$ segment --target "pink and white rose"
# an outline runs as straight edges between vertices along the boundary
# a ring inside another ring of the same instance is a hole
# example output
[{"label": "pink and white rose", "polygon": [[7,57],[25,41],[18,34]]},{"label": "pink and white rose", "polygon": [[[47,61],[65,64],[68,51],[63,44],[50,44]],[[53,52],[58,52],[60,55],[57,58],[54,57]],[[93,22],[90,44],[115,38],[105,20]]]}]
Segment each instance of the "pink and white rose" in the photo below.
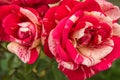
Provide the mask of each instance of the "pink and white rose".
[{"label": "pink and white rose", "polygon": [[47,56],[51,56],[50,52],[46,51],[49,49],[55,58],[58,63],[58,66],[60,70],[66,74],[69,79],[70,80],[83,80],[92,76],[100,71],[110,68],[113,61],[120,57],[120,51],[119,53],[120,47],[120,26],[117,22],[120,17],[120,11],[118,7],[105,0],[85,0],[82,2],[75,0],[65,0],[58,6],[56,6],[48,10],[48,11],[45,15],[44,20],[43,18],[44,24],[44,29],[43,38],[45,35],[50,37],[47,38],[49,39],[45,39],[45,49]]},{"label": "pink and white rose", "polygon": [[2,5],[4,6],[0,6],[0,40],[3,41],[10,42],[7,47],[9,51],[16,54],[24,63],[33,64],[36,60],[38,57],[40,52],[41,32],[42,28],[41,23],[41,17],[40,19],[39,15],[36,10],[35,10],[31,8],[24,8],[14,5]]}]

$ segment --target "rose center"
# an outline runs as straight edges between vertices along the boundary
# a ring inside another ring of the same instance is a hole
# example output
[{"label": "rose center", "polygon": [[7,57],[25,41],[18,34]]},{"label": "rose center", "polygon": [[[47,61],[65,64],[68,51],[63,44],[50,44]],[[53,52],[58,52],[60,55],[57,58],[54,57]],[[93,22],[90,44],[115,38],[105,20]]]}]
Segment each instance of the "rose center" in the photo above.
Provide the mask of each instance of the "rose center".
[{"label": "rose center", "polygon": [[76,39],[77,43],[78,46],[83,46],[88,45],[91,39],[91,35],[89,34],[85,34],[84,36],[77,40]]},{"label": "rose center", "polygon": [[[90,26],[84,30],[82,33],[79,33],[79,32],[77,34],[82,34],[82,36],[81,36],[80,37],[78,36],[78,37],[74,37],[73,40],[75,40],[75,44],[76,46],[83,47],[83,46],[91,46],[91,47],[96,45],[99,45],[102,42],[102,37],[98,33],[99,32],[99,29],[98,28],[95,28],[93,26]],[[91,46],[91,45],[93,45]]]},{"label": "rose center", "polygon": [[24,39],[30,36],[29,28],[23,27],[19,29],[18,34],[18,35],[20,39]]}]

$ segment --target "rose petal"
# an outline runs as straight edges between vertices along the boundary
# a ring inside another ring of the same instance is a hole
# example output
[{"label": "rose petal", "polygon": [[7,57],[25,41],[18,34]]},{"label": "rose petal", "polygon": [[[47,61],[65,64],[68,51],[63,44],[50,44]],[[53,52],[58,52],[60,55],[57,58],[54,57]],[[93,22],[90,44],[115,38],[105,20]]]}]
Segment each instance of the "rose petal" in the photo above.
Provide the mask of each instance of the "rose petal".
[{"label": "rose petal", "polygon": [[120,25],[117,23],[115,23],[111,26],[113,27],[112,30],[113,31],[112,35],[115,36],[119,36],[120,38]]},{"label": "rose petal", "polygon": [[5,6],[1,6],[0,9],[0,20],[1,22],[4,18],[4,16],[5,18],[7,14],[8,15],[11,11],[11,10],[13,7],[13,5],[7,6],[6,4]]},{"label": "rose petal", "polygon": [[58,58],[56,58],[56,60],[58,63],[58,67],[61,66],[65,68],[65,69],[74,70],[78,69],[78,65],[73,63],[72,61],[66,62]]},{"label": "rose petal", "polygon": [[[48,38],[48,42],[49,48],[53,55],[56,56],[57,54],[57,49],[56,48],[57,44],[61,43],[60,42],[59,38],[60,39],[62,35],[63,34],[61,34],[64,26],[67,19],[66,17],[65,19],[61,20],[57,26],[56,27],[56,28],[51,31]],[[59,35],[59,36],[58,37],[58,35]]]},{"label": "rose petal", "polygon": [[61,19],[66,17],[70,15],[69,14],[74,6],[75,5],[78,3],[76,0],[67,0],[66,2],[64,1],[63,0],[64,4],[62,2],[62,6],[61,4],[56,11],[55,15],[55,19],[59,20],[57,21],[61,20]]},{"label": "rose petal", "polygon": [[1,26],[0,29],[0,41],[12,41],[12,40],[9,35],[8,35],[5,33],[3,28]]},{"label": "rose petal", "polygon": [[[32,0],[21,0],[22,3],[32,4],[41,3],[43,1],[45,0],[34,0],[36,1]],[[15,1],[16,0],[14,0],[14,1]]]},{"label": "rose petal", "polygon": [[43,0],[48,4],[52,4],[57,2],[61,0]]},{"label": "rose petal", "polygon": [[[96,0],[96,1],[100,6],[103,12],[112,19],[114,20],[118,20],[116,19],[120,18],[120,11],[119,7],[115,6],[111,3],[106,1],[107,0]],[[111,15],[111,13],[112,13],[112,14]]]},{"label": "rose petal", "polygon": [[46,13],[43,19],[43,22],[45,30],[45,34],[48,33],[48,35],[50,31],[55,27],[56,23],[54,19],[55,19],[54,14],[55,16],[55,12],[57,8],[57,7],[53,7],[49,9]]},{"label": "rose petal", "polygon": [[[63,30],[65,26],[65,24],[68,18],[65,18],[61,20],[58,25],[54,28],[53,33],[52,35],[54,39],[56,39],[59,43],[62,36]],[[56,41],[56,43],[57,43],[57,42]]]},{"label": "rose petal", "polygon": [[120,50],[119,52],[120,48],[120,38],[118,37],[112,37],[112,38],[114,42],[114,47],[111,53],[106,56],[106,57],[100,60],[102,61],[94,66],[93,67],[94,69],[99,71],[109,69],[107,68],[111,67],[113,61],[114,61],[118,58],[120,57]]},{"label": "rose petal", "polygon": [[77,12],[68,19],[65,24],[62,35],[62,44],[63,48],[65,43],[66,44],[68,38],[68,34],[69,34],[71,28],[76,21],[83,16],[83,12],[81,11],[79,11]]},{"label": "rose petal", "polygon": [[66,5],[63,5],[59,6],[55,13],[55,19],[59,21],[60,20],[64,18],[65,17],[67,17],[70,11],[64,6]]},{"label": "rose petal", "polygon": [[65,50],[64,52],[64,50],[60,44],[56,44],[58,45],[56,46],[59,59],[63,60],[64,61],[70,61],[70,59],[66,52]]},{"label": "rose petal", "polygon": [[30,20],[31,20],[31,22],[35,23],[33,24],[41,25],[38,19],[38,18],[34,13],[27,9],[21,7],[20,10],[20,12],[24,15]]},{"label": "rose petal", "polygon": [[66,76],[67,78],[68,76],[69,80],[85,80],[85,79],[90,77],[97,73],[98,72],[92,69],[92,68],[81,65],[77,70],[70,70],[63,68],[65,67],[59,66],[59,68]]},{"label": "rose petal", "polygon": [[36,60],[38,57],[40,50],[37,48],[32,49],[28,49],[27,47],[19,45],[19,44],[15,42],[10,42],[12,43],[9,43],[7,47],[9,51],[15,54],[25,63],[33,64]]},{"label": "rose petal", "polygon": [[17,36],[17,34],[16,34],[18,29],[20,28],[16,25],[20,22],[19,17],[19,16],[12,14],[7,15],[5,18],[4,18],[2,26],[4,27],[6,33],[10,35]]},{"label": "rose petal", "polygon": [[[111,36],[112,29],[111,26],[110,26],[106,23],[101,23],[98,25],[102,28],[98,31],[98,34],[100,34],[103,40],[104,39],[105,39]],[[100,31],[100,32],[99,33],[99,31]]]},{"label": "rose petal", "polygon": [[53,31],[54,30],[52,30],[49,35],[48,40],[48,45],[51,52],[54,56],[58,56],[57,55],[56,42],[52,35]]},{"label": "rose petal", "polygon": [[29,52],[30,54],[30,58],[28,62],[26,63],[31,64],[35,63],[35,62],[39,56],[40,51],[40,47],[37,47],[29,50],[31,51]]},{"label": "rose petal", "polygon": [[12,3],[11,2],[11,0],[0,0],[0,5],[4,5]]},{"label": "rose petal", "polygon": [[49,8],[47,5],[41,5],[36,9],[40,15],[40,17],[43,17],[44,16],[46,12]]},{"label": "rose petal", "polygon": [[[52,38],[54,37],[52,35],[53,31],[51,31],[48,39],[49,48],[53,55],[56,57],[56,61],[61,65],[62,65],[67,68],[72,69],[76,69],[77,67],[77,65],[73,64],[71,60],[69,59],[70,58],[66,56],[67,54],[63,51],[64,50],[57,46],[59,43],[56,39],[55,41],[56,38]],[[66,61],[70,61],[71,62],[64,62]],[[63,22],[64,22],[64,21],[63,20]],[[58,43],[57,44],[57,42],[58,42]],[[57,49],[57,47],[58,47],[58,48]],[[63,52],[64,52],[64,53],[63,54]],[[62,55],[61,56],[61,54],[62,54]]]},{"label": "rose petal", "polygon": [[46,38],[44,46],[44,52],[48,57],[53,58],[54,57],[49,48],[48,44],[48,40]]},{"label": "rose petal", "polygon": [[[88,22],[84,22],[84,23],[79,22],[76,26],[75,29],[74,28],[75,32],[74,30],[72,37],[74,39],[79,39],[84,36],[85,32],[84,34],[85,30],[86,29],[90,26],[92,26],[94,25]],[[79,28],[80,29],[76,29],[78,26]],[[84,27],[83,28],[83,26],[84,26]]]},{"label": "rose petal", "polygon": [[[104,13],[112,19],[114,20],[118,20],[120,17],[120,11],[119,7],[115,6],[114,5],[113,9],[111,9],[105,12]],[[112,13],[112,14],[111,15],[111,13]]]},{"label": "rose petal", "polygon": [[77,64],[80,64],[83,60],[82,56],[79,54],[78,53],[75,48],[76,47],[73,47],[72,43],[68,40],[66,44],[66,49],[68,53],[66,54],[69,55],[72,60]]},{"label": "rose petal", "polygon": [[79,48],[79,50],[82,54],[84,56],[83,59],[84,57],[82,64],[86,65],[87,66],[92,66],[100,62],[100,60],[110,54],[113,49],[114,43],[112,40],[106,40],[105,42],[100,45],[96,48],[84,47]]},{"label": "rose petal", "polygon": [[74,7],[72,10],[71,14],[75,13],[77,11],[82,10],[91,12],[92,11],[100,11],[101,13],[101,9],[98,3],[94,0],[85,0],[84,2],[80,2],[76,5]]}]

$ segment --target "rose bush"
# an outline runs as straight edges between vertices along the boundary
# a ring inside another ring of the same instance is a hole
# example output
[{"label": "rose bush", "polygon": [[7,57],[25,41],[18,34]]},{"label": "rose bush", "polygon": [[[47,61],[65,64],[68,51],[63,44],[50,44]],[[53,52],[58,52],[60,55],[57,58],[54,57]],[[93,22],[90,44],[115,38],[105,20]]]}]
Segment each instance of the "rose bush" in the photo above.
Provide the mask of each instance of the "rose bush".
[{"label": "rose bush", "polygon": [[[76,0],[66,0],[62,2],[61,2],[59,6],[52,7],[45,15],[43,20],[44,22],[44,30],[42,36],[47,38],[49,35],[49,38],[43,41],[44,45],[44,50],[48,56],[52,57],[53,55],[58,63],[58,66],[61,71],[65,73],[70,80],[83,80],[92,76],[100,71],[110,68],[113,61],[120,57],[120,51],[119,53],[120,47],[120,26],[117,22],[120,17],[120,11],[118,7],[110,3],[105,0],[85,0],[81,2]],[[47,50],[50,49],[50,51]],[[49,53],[51,52],[52,54]]]},{"label": "rose bush", "polygon": [[7,47],[10,52],[14,53],[24,62],[30,64],[34,63],[38,57],[40,52],[40,39],[41,39],[40,37],[42,28],[41,25],[41,17],[40,19],[39,15],[36,10],[35,10],[31,8],[24,8],[14,5],[2,5],[4,6],[0,6],[0,41],[5,41],[10,42]]}]

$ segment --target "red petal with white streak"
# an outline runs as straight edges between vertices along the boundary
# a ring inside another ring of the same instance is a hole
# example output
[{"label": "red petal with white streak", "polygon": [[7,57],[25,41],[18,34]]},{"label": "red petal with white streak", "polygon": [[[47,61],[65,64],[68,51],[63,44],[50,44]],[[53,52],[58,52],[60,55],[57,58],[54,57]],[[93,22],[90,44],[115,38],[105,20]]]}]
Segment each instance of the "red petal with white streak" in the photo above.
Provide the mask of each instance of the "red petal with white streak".
[{"label": "red petal with white streak", "polygon": [[112,35],[115,36],[119,36],[120,38],[120,24],[116,23],[115,23],[111,26],[113,26],[112,30],[113,28],[112,32],[113,31]]},{"label": "red petal with white streak", "polygon": [[40,51],[40,47],[37,47],[29,50],[30,54],[30,58],[28,62],[26,63],[31,64],[32,64],[36,61],[39,56]]},{"label": "red petal with white streak", "polygon": [[[33,22],[34,24],[37,24],[40,25],[40,22],[39,22],[39,17],[38,17],[38,14],[34,14],[34,13],[38,13],[34,10],[33,9],[28,10],[28,9],[22,8],[22,7],[20,9],[21,14],[25,15],[30,21]],[[34,11],[34,12],[33,12]]]},{"label": "red petal with white streak", "polygon": [[96,47],[98,48],[93,48],[87,47],[79,48],[79,49],[83,56],[83,60],[82,64],[88,66],[92,66],[98,63],[100,63],[101,59],[102,59],[108,55],[112,52],[114,46],[114,42],[111,40],[106,40],[104,43],[98,46]]},{"label": "red petal with white streak", "polygon": [[[54,19],[56,17],[54,16],[55,15],[55,12],[58,7],[53,7],[51,8],[46,13],[43,19],[43,24],[44,24],[45,32],[43,33],[43,35],[47,33],[48,35],[50,31],[55,27],[56,23]],[[46,32],[46,33],[45,32]]]},{"label": "red petal with white streak", "polygon": [[[55,57],[57,55],[56,44],[61,42],[58,40],[60,39],[62,35],[61,34],[64,26],[62,26],[66,24],[65,23],[67,19],[63,19],[63,20],[59,22],[61,23],[57,25],[56,28],[51,31],[48,38],[48,45],[50,50]],[[59,35],[59,36],[58,37],[58,35]]]},{"label": "red petal with white streak", "polygon": [[82,63],[83,59],[82,57],[76,50],[73,46],[73,44],[68,40],[66,44],[66,47],[67,53],[71,58],[74,62],[74,63],[78,64]]},{"label": "red petal with white streak", "polygon": [[92,68],[81,65],[77,70],[70,70],[63,68],[65,67],[59,66],[59,68],[66,76],[67,78],[68,76],[69,80],[85,80],[85,79],[90,77],[97,73],[98,72],[92,69]]},{"label": "red petal with white streak", "polygon": [[118,37],[112,37],[112,38],[114,42],[114,47],[111,53],[101,60],[101,62],[94,66],[93,67],[94,69],[99,71],[108,69],[110,66],[111,68],[112,62],[118,58],[120,58],[120,38]]},{"label": "red petal with white streak", "polygon": [[17,55],[24,63],[33,64],[36,60],[38,58],[39,52],[40,52],[38,48],[30,49],[29,49],[26,47],[22,46],[17,43],[13,42],[9,43],[7,47],[9,51]]},{"label": "red petal with white streak", "polygon": [[[120,11],[119,7],[115,6],[111,3],[106,1],[107,0],[96,0],[96,1],[100,6],[103,12],[112,19],[115,20],[119,19],[120,17]],[[111,13],[112,13],[112,14],[111,15]]]}]

